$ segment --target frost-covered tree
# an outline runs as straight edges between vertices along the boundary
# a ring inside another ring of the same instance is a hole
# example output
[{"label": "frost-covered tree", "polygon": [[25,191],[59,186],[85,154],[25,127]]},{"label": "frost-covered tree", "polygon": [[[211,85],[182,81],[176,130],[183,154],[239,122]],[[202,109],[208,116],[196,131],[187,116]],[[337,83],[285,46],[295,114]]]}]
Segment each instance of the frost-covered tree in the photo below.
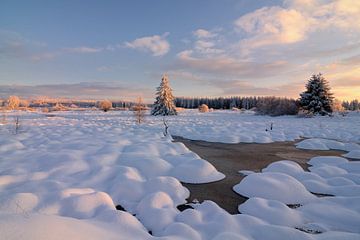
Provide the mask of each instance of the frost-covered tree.
[{"label": "frost-covered tree", "polygon": [[17,96],[10,96],[7,101],[7,104],[8,108],[13,109],[17,109],[19,107],[20,103],[20,98]]},{"label": "frost-covered tree", "polygon": [[306,91],[300,94],[299,104],[302,109],[308,112],[313,114],[328,115],[332,113],[333,111],[332,107],[333,103],[333,95],[330,91],[330,87],[328,81],[323,77],[321,73],[314,75],[309,79],[306,85]]},{"label": "frost-covered tree", "polygon": [[102,102],[101,100],[98,104],[99,109],[104,110],[102,111],[106,112],[112,108],[112,102],[108,100],[103,100]]},{"label": "frost-covered tree", "polygon": [[204,113],[209,111],[209,107],[205,104],[201,104],[203,105],[199,106],[199,112],[200,112]]},{"label": "frost-covered tree", "polygon": [[174,97],[172,94],[172,90],[169,84],[168,76],[167,75],[163,75],[160,85],[157,89],[156,96],[157,94],[151,113],[153,115],[160,115],[164,116],[167,115],[175,115],[177,114],[174,102]]}]

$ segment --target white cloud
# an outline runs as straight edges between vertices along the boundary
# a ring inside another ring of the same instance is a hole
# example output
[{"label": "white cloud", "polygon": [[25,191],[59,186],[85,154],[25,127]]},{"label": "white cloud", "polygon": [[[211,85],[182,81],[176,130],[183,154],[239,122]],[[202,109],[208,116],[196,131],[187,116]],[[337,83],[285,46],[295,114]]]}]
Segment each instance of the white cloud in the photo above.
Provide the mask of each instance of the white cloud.
[{"label": "white cloud", "polygon": [[39,96],[47,96],[55,98],[61,97],[65,97],[79,99],[101,99],[108,98],[112,99],[133,100],[140,95],[143,95],[147,99],[153,99],[153,90],[145,87],[134,84],[130,85],[126,84],[122,84],[117,81],[115,82],[84,82],[68,84],[47,84],[31,86],[27,85],[0,85],[0,96],[6,97],[12,95],[17,95],[25,98]]},{"label": "white cloud", "polygon": [[244,48],[256,48],[269,45],[282,44],[291,44],[303,41],[307,39],[311,33],[323,31],[325,34],[331,31],[337,30],[346,33],[360,32],[360,1],[346,0],[325,1],[319,0],[286,0],[283,7],[278,6],[274,7],[265,7],[242,16],[234,22],[236,29],[246,34],[246,37],[240,41]]},{"label": "white cloud", "polygon": [[41,53],[35,54],[31,56],[31,60],[36,61],[49,60],[53,59],[59,55],[61,53],[57,52],[45,52]]},{"label": "white cloud", "polygon": [[240,60],[234,58],[223,54],[221,55],[210,56],[206,57],[202,56],[202,57],[193,56],[194,51],[190,50],[186,50],[181,52],[177,56],[179,61],[179,67],[184,67],[188,68],[204,73],[210,73],[220,75],[225,74],[225,76],[250,77],[258,77],[256,78],[270,77],[276,75],[278,75],[280,70],[286,69],[290,67],[289,63],[285,61],[259,62],[248,61]]},{"label": "white cloud", "polygon": [[203,29],[199,29],[193,32],[194,36],[200,39],[208,38],[212,38],[217,36],[219,34]]},{"label": "white cloud", "polygon": [[305,16],[299,11],[292,9],[286,9],[279,7],[264,7],[241,17],[235,21],[235,25],[238,30],[243,31],[247,34],[248,38],[245,38],[242,43],[246,43],[247,47],[260,47],[266,45],[295,43],[304,40],[307,36],[307,34],[310,30],[310,26],[314,23],[313,19]]},{"label": "white cloud", "polygon": [[95,48],[83,46],[79,47],[71,48],[64,48],[64,51],[74,53],[95,53],[100,52],[104,49],[102,48]]},{"label": "white cloud", "polygon": [[97,67],[96,70],[100,72],[109,72],[111,69],[111,67],[107,66],[99,66],[101,67]]},{"label": "white cloud", "polygon": [[126,47],[146,52],[151,52],[153,56],[162,56],[166,54],[170,49],[170,45],[166,38],[169,34],[170,33],[166,33],[162,35],[157,35],[146,37],[138,38],[131,42],[126,42],[125,45]]}]

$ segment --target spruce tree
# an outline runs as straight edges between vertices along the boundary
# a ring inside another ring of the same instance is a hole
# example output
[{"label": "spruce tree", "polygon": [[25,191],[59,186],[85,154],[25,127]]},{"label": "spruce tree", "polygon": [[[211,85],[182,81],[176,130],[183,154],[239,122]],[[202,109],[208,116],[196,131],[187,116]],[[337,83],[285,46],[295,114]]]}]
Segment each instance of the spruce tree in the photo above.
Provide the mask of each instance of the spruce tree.
[{"label": "spruce tree", "polygon": [[306,91],[300,94],[299,104],[302,109],[309,112],[313,114],[328,115],[333,112],[332,106],[333,102],[333,95],[330,91],[330,87],[328,81],[323,77],[321,73],[314,75],[309,79],[306,85]]},{"label": "spruce tree", "polygon": [[168,76],[167,75],[163,75],[160,85],[157,89],[156,95],[157,95],[156,99],[153,106],[151,113],[153,115],[163,115],[161,116],[170,115],[175,115],[177,114],[174,102],[174,98],[172,94],[172,90],[169,84]]}]

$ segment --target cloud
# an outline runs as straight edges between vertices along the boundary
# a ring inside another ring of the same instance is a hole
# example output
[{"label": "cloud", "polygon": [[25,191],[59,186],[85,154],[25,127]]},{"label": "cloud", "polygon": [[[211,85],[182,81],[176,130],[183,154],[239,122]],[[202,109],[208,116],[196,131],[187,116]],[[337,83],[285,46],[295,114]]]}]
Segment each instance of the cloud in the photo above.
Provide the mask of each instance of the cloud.
[{"label": "cloud", "polygon": [[44,52],[42,53],[32,54],[30,58],[31,58],[32,61],[36,61],[49,60],[53,59],[61,54],[60,52]]},{"label": "cloud", "polygon": [[297,82],[279,85],[271,87],[265,87],[254,85],[247,81],[241,80],[232,80],[228,81],[212,81],[213,86],[217,86],[222,89],[222,94],[227,95],[233,95],[256,96],[278,96],[285,97],[298,98],[300,92],[303,91],[304,85],[302,82]]},{"label": "cloud", "polygon": [[79,83],[68,84],[38,85],[34,86],[24,85],[0,85],[0,95],[3,99],[11,95],[17,95],[21,97],[28,98],[39,96],[47,96],[57,98],[65,97],[69,98],[82,99],[103,99],[132,100],[141,95],[145,98],[151,98],[153,95],[153,90],[137,86],[130,86],[121,84],[114,82],[83,82]]},{"label": "cloud", "polygon": [[0,31],[0,58],[29,58],[34,51],[38,51],[44,49],[42,48],[46,47],[46,43],[35,41],[30,40],[25,38],[25,37],[18,33],[13,31],[1,30]]},{"label": "cloud", "polygon": [[198,39],[211,38],[216,37],[218,34],[214,32],[209,31],[204,29],[199,29],[193,32],[194,36],[198,38]]},{"label": "cloud", "polygon": [[305,16],[299,11],[292,9],[286,9],[279,7],[264,7],[241,17],[234,22],[237,30],[244,32],[249,36],[243,40],[242,43],[251,48],[260,47],[265,45],[280,44],[289,44],[304,40],[307,36],[308,31],[310,31],[310,27],[313,23],[312,19]]},{"label": "cloud", "polygon": [[109,72],[112,68],[113,67],[105,66],[99,66],[101,67],[97,67],[96,70],[100,72]]},{"label": "cloud", "polygon": [[192,32],[195,37],[192,48],[186,49],[178,53],[176,63],[172,66],[172,70],[188,72],[198,77],[189,74],[188,79],[195,83],[203,81],[201,84],[211,85],[226,94],[237,94],[284,95],[297,97],[298,93],[303,90],[303,86],[310,75],[314,73],[321,72],[328,76],[335,92],[339,92],[339,88],[350,88],[350,86],[357,86],[359,73],[354,71],[354,68],[359,69],[359,54],[360,24],[356,24],[360,18],[359,3],[351,4],[355,1],[340,0],[336,1],[326,0],[287,0],[280,6],[264,7],[243,15],[234,21],[233,29],[228,29],[212,35],[210,31],[198,29]]},{"label": "cloud", "polygon": [[83,54],[87,54],[96,53],[100,52],[104,50],[104,48],[95,48],[82,46],[82,47],[67,48],[63,48],[59,50],[50,51],[44,52],[34,53],[30,55],[30,59],[33,61],[40,61],[47,60],[51,60],[55,58],[65,54],[66,53]]},{"label": "cloud", "polygon": [[177,56],[179,61],[178,66],[180,68],[188,68],[205,73],[213,73],[221,75],[222,74],[226,76],[249,77],[268,77],[279,74],[279,71],[286,69],[290,67],[289,63],[284,61],[263,62],[243,61],[224,55],[219,55],[211,57],[199,57],[193,56],[193,50],[186,50],[177,54]]},{"label": "cloud", "polygon": [[83,46],[79,47],[71,48],[64,48],[63,50],[67,52],[74,53],[96,53],[100,52],[104,50],[103,48],[95,48]]},{"label": "cloud", "polygon": [[245,48],[256,48],[269,45],[287,44],[291,44],[306,40],[311,33],[321,31],[326,34],[329,31],[339,30],[344,34],[351,34],[360,30],[360,1],[342,0],[331,1],[311,0],[285,0],[283,6],[265,7],[242,16],[234,22],[235,28],[240,32],[245,33],[245,38],[239,42]]},{"label": "cloud", "polygon": [[126,47],[146,52],[151,52],[153,56],[162,56],[168,53],[170,49],[170,45],[166,38],[169,34],[170,33],[165,33],[162,35],[157,35],[146,37],[138,38],[131,42],[125,42]]}]

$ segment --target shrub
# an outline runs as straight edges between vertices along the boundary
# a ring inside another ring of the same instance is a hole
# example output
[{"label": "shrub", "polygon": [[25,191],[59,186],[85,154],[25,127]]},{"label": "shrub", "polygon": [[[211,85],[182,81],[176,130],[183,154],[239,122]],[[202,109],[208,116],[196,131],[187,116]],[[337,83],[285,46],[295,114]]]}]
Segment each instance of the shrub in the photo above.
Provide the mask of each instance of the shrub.
[{"label": "shrub", "polygon": [[335,112],[341,112],[345,111],[345,108],[343,106],[341,101],[337,99],[335,99],[332,104],[332,110]]},{"label": "shrub", "polygon": [[20,103],[20,98],[16,96],[10,96],[7,101],[7,104],[8,108],[13,109],[17,109],[19,107]]},{"label": "shrub", "polygon": [[30,104],[29,105],[29,101],[25,100],[20,100],[19,106],[21,107],[28,108]]},{"label": "shrub", "polygon": [[106,112],[112,108],[112,102],[108,100],[102,100],[104,101],[100,101],[98,105],[98,108],[104,111],[105,112]]},{"label": "shrub", "polygon": [[201,104],[203,105],[200,105],[198,109],[199,109],[199,112],[206,113],[204,112],[209,112],[209,109],[207,105],[205,104]]},{"label": "shrub", "polygon": [[69,109],[60,103],[56,103],[56,105],[50,110],[55,111],[66,111]]},{"label": "shrub", "polygon": [[273,116],[288,115],[296,115],[298,112],[298,108],[295,100],[291,99],[284,98],[270,97],[266,97],[261,100],[258,104],[256,109],[257,113],[267,115]]}]

